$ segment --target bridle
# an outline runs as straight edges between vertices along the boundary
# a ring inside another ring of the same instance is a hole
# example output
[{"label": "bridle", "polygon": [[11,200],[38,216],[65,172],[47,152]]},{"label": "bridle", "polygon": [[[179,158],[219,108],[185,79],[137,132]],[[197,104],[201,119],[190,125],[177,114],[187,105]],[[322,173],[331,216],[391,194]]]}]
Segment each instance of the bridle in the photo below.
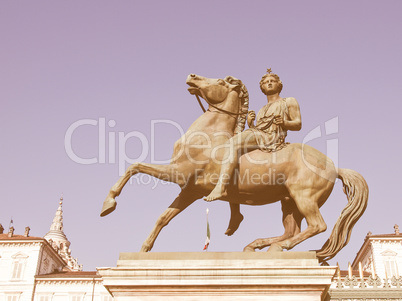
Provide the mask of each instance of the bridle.
[{"label": "bridle", "polygon": [[[229,115],[235,118],[238,116],[246,114],[245,112],[237,113],[231,112],[224,109],[218,107],[213,104],[208,100],[203,91],[199,88],[197,88],[200,93],[202,98],[212,107],[218,110],[219,111]],[[195,95],[199,104],[205,114],[206,111],[197,93],[195,93]]]}]

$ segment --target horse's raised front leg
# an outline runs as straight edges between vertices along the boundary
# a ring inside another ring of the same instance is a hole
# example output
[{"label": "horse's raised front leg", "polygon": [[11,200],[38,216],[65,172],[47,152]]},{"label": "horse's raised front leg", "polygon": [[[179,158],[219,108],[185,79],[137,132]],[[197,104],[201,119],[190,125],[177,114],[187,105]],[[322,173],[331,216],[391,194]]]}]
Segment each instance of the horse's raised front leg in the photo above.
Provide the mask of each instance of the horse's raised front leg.
[{"label": "horse's raised front leg", "polygon": [[285,230],[283,235],[275,237],[269,238],[265,238],[257,239],[248,245],[242,250],[245,252],[253,252],[257,249],[262,249],[273,244],[287,239],[301,232],[301,222],[303,217],[300,213],[292,200],[289,201],[282,201],[282,206],[283,216],[282,220]]},{"label": "horse's raised front leg", "polygon": [[172,219],[186,208],[196,200],[202,197],[202,195],[197,195],[183,190],[171,205],[159,216],[155,225],[151,232],[143,244],[140,252],[147,252],[151,250],[154,244],[154,243],[160,232]]},{"label": "horse's raised front leg", "polygon": [[120,195],[123,188],[132,176],[139,173],[144,173],[155,177],[165,181],[172,182],[182,185],[185,179],[180,177],[177,171],[177,167],[175,164],[165,165],[159,165],[143,163],[135,163],[130,165],[124,174],[111,189],[103,204],[103,207],[100,215],[104,216],[114,211],[116,207],[116,203],[115,198]]}]

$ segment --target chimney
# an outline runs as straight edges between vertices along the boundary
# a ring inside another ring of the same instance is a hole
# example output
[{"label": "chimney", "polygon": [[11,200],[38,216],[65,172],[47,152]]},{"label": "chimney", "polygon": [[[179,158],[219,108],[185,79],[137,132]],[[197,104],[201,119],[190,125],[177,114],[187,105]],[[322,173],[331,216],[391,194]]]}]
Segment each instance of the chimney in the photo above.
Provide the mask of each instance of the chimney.
[{"label": "chimney", "polygon": [[9,228],[8,237],[13,237],[14,231],[15,230],[13,226],[12,226]]},{"label": "chimney", "polygon": [[399,229],[399,227],[396,223],[394,226],[395,231],[395,235],[399,235],[400,234]]},{"label": "chimney", "polygon": [[4,226],[3,228],[2,224],[0,224],[0,234],[3,234],[4,232]]},{"label": "chimney", "polygon": [[29,237],[29,234],[30,228],[28,225],[26,228],[25,226],[25,231],[24,235],[25,237]]}]

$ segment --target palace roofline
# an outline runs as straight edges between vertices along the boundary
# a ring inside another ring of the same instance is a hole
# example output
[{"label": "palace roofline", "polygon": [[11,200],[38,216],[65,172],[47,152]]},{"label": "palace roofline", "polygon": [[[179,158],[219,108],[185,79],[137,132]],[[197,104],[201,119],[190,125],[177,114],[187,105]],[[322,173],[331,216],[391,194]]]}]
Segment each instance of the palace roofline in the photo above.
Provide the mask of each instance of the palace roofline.
[{"label": "palace roofline", "polygon": [[41,275],[37,275],[36,277],[37,279],[44,278],[60,279],[61,278],[101,278],[97,271],[60,271],[62,272],[57,272]]},{"label": "palace roofline", "polygon": [[16,235],[8,236],[10,235],[6,233],[4,234],[0,234],[0,241],[15,240],[34,240],[41,241],[45,241],[47,240],[41,237],[35,237],[20,235]]}]

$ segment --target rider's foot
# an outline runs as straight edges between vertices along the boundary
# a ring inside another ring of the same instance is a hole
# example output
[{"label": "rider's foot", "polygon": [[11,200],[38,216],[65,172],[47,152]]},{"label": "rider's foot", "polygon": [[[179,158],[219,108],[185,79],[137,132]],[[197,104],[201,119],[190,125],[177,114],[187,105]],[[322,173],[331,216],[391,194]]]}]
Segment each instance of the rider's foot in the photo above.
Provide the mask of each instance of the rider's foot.
[{"label": "rider's foot", "polygon": [[209,195],[203,198],[204,200],[209,202],[212,201],[219,199],[221,199],[223,197],[227,196],[227,192],[223,189],[217,185],[212,191]]},{"label": "rider's foot", "polygon": [[228,228],[227,229],[225,233],[226,235],[231,236],[238,228],[240,224],[244,218],[242,214],[240,213],[234,217],[231,217]]},{"label": "rider's foot", "polygon": [[117,205],[117,204],[114,198],[110,196],[108,196],[104,202],[103,205],[100,216],[102,217],[107,215],[114,211]]}]

